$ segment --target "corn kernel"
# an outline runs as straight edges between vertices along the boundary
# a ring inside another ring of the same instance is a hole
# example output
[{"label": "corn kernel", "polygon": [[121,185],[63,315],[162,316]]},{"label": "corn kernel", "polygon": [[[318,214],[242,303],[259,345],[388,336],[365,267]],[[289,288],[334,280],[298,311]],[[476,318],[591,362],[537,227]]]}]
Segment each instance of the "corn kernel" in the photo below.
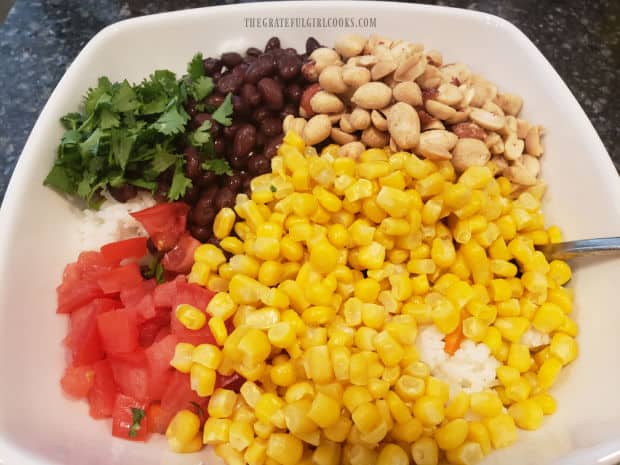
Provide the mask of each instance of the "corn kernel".
[{"label": "corn kernel", "polygon": [[194,253],[194,260],[197,262],[202,262],[206,264],[209,268],[213,270],[217,269],[219,265],[223,264],[226,260],[226,259],[223,253],[219,248],[212,244],[203,244],[196,249]]},{"label": "corn kernel", "polygon": [[437,443],[431,437],[422,437],[413,443],[411,447],[411,456],[415,465],[437,465],[439,462],[439,453]]},{"label": "corn kernel", "polygon": [[443,420],[445,415],[444,408],[442,400],[436,397],[428,396],[426,395],[416,399],[412,409],[414,416],[422,421],[423,424],[431,426],[440,424]]},{"label": "corn kernel", "polygon": [[192,441],[200,431],[200,418],[194,413],[189,410],[185,409],[178,412],[173,418],[167,428],[165,433],[171,449],[180,451]]},{"label": "corn kernel", "polygon": [[200,364],[194,363],[190,370],[190,377],[191,387],[200,397],[208,397],[213,393],[215,385],[216,375],[215,370],[206,367]]},{"label": "corn kernel", "polygon": [[230,318],[235,312],[237,308],[236,304],[233,300],[230,294],[226,292],[219,292],[210,300],[206,308],[206,312],[215,317],[219,317],[224,320]]},{"label": "corn kernel", "polygon": [[191,330],[198,330],[202,328],[206,323],[206,317],[204,313],[195,307],[191,305],[187,304],[181,304],[177,306],[175,312],[176,318],[180,321],[183,326]]},{"label": "corn kernel", "polygon": [[450,450],[455,449],[464,443],[468,434],[468,422],[462,418],[458,418],[450,421],[437,429],[435,432],[434,436],[437,443],[438,447],[444,450]]},{"label": "corn kernel", "polygon": [[275,433],[269,436],[266,452],[267,456],[273,459],[278,463],[282,465],[297,465],[301,459],[303,454],[303,444],[301,440],[292,435],[283,433]]},{"label": "corn kernel", "polygon": [[322,428],[327,428],[337,422],[340,416],[340,404],[334,399],[320,392],[313,398],[311,409],[308,413],[308,417],[312,420],[319,426]]},{"label": "corn kernel", "polygon": [[169,364],[182,373],[189,373],[191,369],[193,361],[192,358],[194,347],[192,344],[182,342],[175,345],[175,352],[172,360]]},{"label": "corn kernel", "polygon": [[204,444],[213,445],[225,444],[229,439],[229,432],[232,421],[228,419],[212,418],[208,418],[204,424],[203,433],[203,440]]},{"label": "corn kernel", "polygon": [[526,399],[511,405],[508,410],[509,415],[513,418],[517,426],[523,429],[530,430],[536,430],[541,426],[544,414],[542,407],[536,402],[530,399]]}]

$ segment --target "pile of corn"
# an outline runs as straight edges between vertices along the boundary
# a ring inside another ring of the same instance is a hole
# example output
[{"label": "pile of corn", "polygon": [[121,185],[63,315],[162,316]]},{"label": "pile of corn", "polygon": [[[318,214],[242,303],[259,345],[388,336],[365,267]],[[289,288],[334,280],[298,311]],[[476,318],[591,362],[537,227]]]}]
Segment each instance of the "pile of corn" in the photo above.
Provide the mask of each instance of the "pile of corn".
[{"label": "pile of corn", "polygon": [[[219,346],[179,344],[172,365],[190,375],[192,386],[201,396],[209,396],[208,417],[201,434],[199,417],[187,410],[177,414],[166,433],[174,451],[195,451],[202,443],[211,445],[229,465],[349,464],[354,465],[434,465],[443,460],[459,465],[474,465],[493,449],[510,445],[517,439],[517,428],[538,429],[545,415],[555,412],[555,400],[547,393],[563,367],[577,357],[576,324],[570,317],[573,294],[562,286],[571,278],[570,268],[562,261],[549,262],[533,246],[561,240],[557,227],[545,230],[539,202],[544,190],[535,188],[516,194],[507,178],[495,178],[492,165],[468,168],[458,179],[449,161],[433,162],[408,153],[369,149],[357,160],[336,157],[338,146],[328,146],[319,155],[294,133],[288,133],[272,162],[272,172],[252,180],[252,198],[239,194],[234,211],[222,209],[213,226],[222,248],[233,255],[229,260],[214,245],[199,246],[189,280],[219,291],[207,306],[208,324],[200,309],[182,308],[176,315],[190,329],[209,324]],[[448,384],[430,375],[428,366],[420,360],[414,344],[418,326],[433,324],[448,338],[463,337],[486,344],[502,365],[497,371],[498,385],[492,390],[469,394],[460,392],[451,397]],[[529,327],[551,335],[550,345],[534,351],[519,341]],[[239,393],[214,387],[216,372],[227,375],[237,372],[246,379]],[[233,318],[235,329],[228,335],[223,321]]]}]

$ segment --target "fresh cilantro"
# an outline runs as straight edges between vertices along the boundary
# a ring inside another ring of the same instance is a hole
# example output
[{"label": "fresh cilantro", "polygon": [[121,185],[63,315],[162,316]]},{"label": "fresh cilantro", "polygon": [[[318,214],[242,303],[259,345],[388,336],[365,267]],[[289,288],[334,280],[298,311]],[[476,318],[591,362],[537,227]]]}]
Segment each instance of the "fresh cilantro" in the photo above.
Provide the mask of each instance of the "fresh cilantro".
[{"label": "fresh cilantro", "polygon": [[221,175],[225,174],[231,176],[232,174],[232,170],[227,160],[218,158],[208,159],[203,162],[202,167],[205,170],[215,172],[213,173],[217,175]]},{"label": "fresh cilantro", "polygon": [[274,192],[274,194],[277,190],[276,185],[275,187],[272,183],[270,186],[271,193],[272,192]]},{"label": "fresh cilantro", "polygon": [[[106,77],[100,77],[95,85],[86,92],[80,112],[72,112],[63,116],[60,121],[65,130],[58,147],[56,160],[44,181],[45,185],[80,198],[94,209],[102,202],[101,191],[109,187],[116,187],[128,184],[155,192],[161,175],[173,169],[172,183],[168,191],[168,200],[176,200],[182,197],[192,182],[184,174],[184,156],[177,147],[184,138],[198,150],[206,167],[221,175],[233,173],[226,160],[216,159],[213,139],[210,133],[212,123],[207,121],[193,131],[189,126],[190,117],[184,108],[189,98],[195,100],[198,111],[205,111],[204,99],[214,91],[214,81],[204,73],[203,57],[199,52],[192,59],[187,68],[188,73],[180,78],[168,70],[157,70],[140,83],[132,84],[127,81],[113,82]],[[230,94],[213,113],[212,119],[227,126],[231,123],[233,108]]]},{"label": "fresh cilantro", "polygon": [[192,186],[192,181],[185,176],[183,168],[184,160],[179,158],[175,163],[175,170],[169,192],[168,193],[168,198],[171,200],[177,200],[183,196],[188,188]]},{"label": "fresh cilantro", "polygon": [[225,126],[230,126],[232,123],[232,117],[233,110],[232,99],[232,94],[228,93],[226,97],[220,106],[214,111],[212,115],[212,119]]},{"label": "fresh cilantro", "polygon": [[128,437],[132,438],[136,437],[138,432],[141,428],[141,423],[146,415],[144,410],[136,407],[131,407],[132,417],[132,424],[130,428],[128,433]]}]

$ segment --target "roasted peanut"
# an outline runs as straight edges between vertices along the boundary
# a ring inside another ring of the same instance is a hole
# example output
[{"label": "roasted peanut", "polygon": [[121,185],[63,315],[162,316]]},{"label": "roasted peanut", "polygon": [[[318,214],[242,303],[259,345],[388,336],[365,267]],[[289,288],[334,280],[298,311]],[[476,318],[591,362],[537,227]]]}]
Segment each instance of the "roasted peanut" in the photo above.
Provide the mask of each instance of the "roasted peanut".
[{"label": "roasted peanut", "polygon": [[408,57],[401,62],[394,74],[394,79],[399,82],[414,81],[420,77],[426,70],[427,63],[422,53],[417,53]]},{"label": "roasted peanut", "polygon": [[319,143],[326,139],[331,134],[331,122],[328,116],[322,114],[313,116],[306,124],[303,131],[303,139],[307,145],[314,145]]},{"label": "roasted peanut", "polygon": [[426,55],[427,61],[434,66],[439,67],[441,67],[443,63],[443,58],[442,53],[436,50],[431,50],[426,53]]},{"label": "roasted peanut", "polygon": [[395,85],[393,89],[393,93],[395,100],[409,104],[415,107],[421,105],[423,101],[421,91],[419,87],[415,82],[401,82]]},{"label": "roasted peanut", "polygon": [[320,74],[327,66],[331,65],[342,64],[340,57],[336,51],[329,48],[323,47],[314,50],[310,55],[310,63],[314,62],[314,70],[317,79]]},{"label": "roasted peanut", "polygon": [[442,76],[438,69],[434,66],[430,65],[426,65],[424,72],[415,80],[421,88],[424,89],[437,88],[442,82]]},{"label": "roasted peanut", "polygon": [[471,86],[474,90],[474,95],[472,99],[470,104],[475,107],[482,107],[486,101],[494,99],[497,93],[497,87],[495,86],[483,77],[479,75],[472,75],[472,86]]},{"label": "roasted peanut", "polygon": [[495,98],[495,102],[502,108],[505,113],[509,115],[516,116],[520,113],[523,103],[523,99],[519,96],[514,94],[506,93],[498,93]]},{"label": "roasted peanut", "polygon": [[339,122],[339,126],[341,130],[347,133],[352,133],[356,131],[356,129],[352,124],[352,115],[350,114],[343,114]]},{"label": "roasted peanut", "polygon": [[346,157],[356,159],[364,152],[365,148],[364,143],[355,141],[357,142],[350,142],[343,145],[339,148],[338,153],[339,157]]},{"label": "roasted peanut", "polygon": [[473,108],[469,116],[473,122],[486,129],[494,131],[499,131],[504,127],[505,123],[505,117],[496,115],[485,110],[478,108]]},{"label": "roasted peanut", "polygon": [[446,120],[452,117],[456,113],[455,109],[447,105],[434,100],[428,99],[425,104],[425,107],[429,114],[437,118],[442,120]]},{"label": "roasted peanut", "polygon": [[490,152],[486,145],[478,139],[468,138],[463,138],[458,140],[452,152],[453,157],[452,162],[456,171],[461,172],[471,166],[483,166],[490,160]]},{"label": "roasted peanut", "polygon": [[367,40],[363,50],[364,54],[373,54],[375,49],[379,45],[383,45],[389,48],[393,42],[393,41],[387,38],[382,37],[375,34],[373,35]]},{"label": "roasted peanut", "polygon": [[348,59],[346,66],[356,66],[369,67],[375,65],[379,61],[377,57],[373,55],[360,55],[362,56],[353,57]]},{"label": "roasted peanut", "polygon": [[367,110],[360,108],[355,108],[352,112],[350,116],[350,122],[352,127],[356,130],[363,130],[369,127],[371,123],[371,118],[370,114]]},{"label": "roasted peanut", "polygon": [[356,136],[343,131],[337,128],[331,128],[331,139],[338,144],[343,145],[357,140]]},{"label": "roasted peanut", "polygon": [[411,149],[417,145],[420,137],[420,122],[419,117],[415,109],[409,104],[402,102],[398,102],[391,107],[387,113],[387,124],[390,135],[401,149]]},{"label": "roasted peanut", "polygon": [[296,118],[292,115],[288,115],[283,122],[283,132],[285,133],[289,131],[293,131],[301,136],[302,135],[307,121],[303,118]]},{"label": "roasted peanut", "polygon": [[443,130],[445,129],[445,125],[439,120],[435,118],[434,118],[430,121],[426,122],[426,123],[421,125],[421,129],[422,131],[435,130]]},{"label": "roasted peanut", "polygon": [[483,105],[481,108],[495,115],[505,117],[504,111],[500,108],[497,104],[490,100],[487,100]]},{"label": "roasted peanut", "polygon": [[440,71],[444,78],[445,82],[449,82],[455,85],[459,86],[463,84],[469,83],[472,74],[470,68],[466,65],[462,63],[453,63],[451,64],[447,64],[441,67]]},{"label": "roasted peanut", "polygon": [[517,137],[521,139],[525,139],[529,131],[531,126],[529,122],[525,120],[517,118]]},{"label": "roasted peanut", "polygon": [[380,131],[372,126],[370,126],[362,132],[361,141],[367,146],[374,148],[384,148],[389,142],[389,135],[385,132]]},{"label": "roasted peanut", "polygon": [[318,114],[319,113],[341,113],[344,109],[344,105],[342,101],[335,95],[325,91],[319,91],[311,98],[310,103],[313,112]]},{"label": "roasted peanut", "polygon": [[352,102],[361,107],[367,109],[381,109],[386,107],[390,102],[392,95],[392,91],[388,86],[381,82],[369,82],[359,87],[355,92],[351,98]]},{"label": "roasted peanut", "polygon": [[540,172],[541,166],[539,158],[526,154],[521,157],[520,162],[532,176],[537,177]]},{"label": "roasted peanut", "polygon": [[523,164],[519,163],[515,163],[504,170],[503,173],[508,179],[517,184],[525,186],[532,186],[536,184],[536,176],[534,176],[527,170]]},{"label": "roasted peanut", "polygon": [[444,121],[449,124],[458,124],[467,121],[469,118],[469,114],[472,108],[468,108],[464,110],[459,110],[455,113],[449,118]]},{"label": "roasted peanut", "polygon": [[543,148],[540,139],[541,136],[540,131],[540,126],[532,126],[528,131],[525,140],[525,150],[527,154],[537,157],[541,156],[543,152]]},{"label": "roasted peanut", "polygon": [[481,140],[485,140],[487,135],[485,131],[476,124],[469,122],[464,122],[454,125],[452,128],[453,133],[457,135],[458,138],[475,138]]},{"label": "roasted peanut", "polygon": [[443,83],[438,87],[437,92],[435,99],[441,103],[454,107],[462,100],[462,95],[458,87],[452,84],[448,83]]},{"label": "roasted peanut", "polygon": [[344,83],[354,89],[356,89],[364,84],[370,82],[371,78],[371,72],[367,68],[360,66],[349,66],[342,68],[342,78]]},{"label": "roasted peanut", "polygon": [[395,60],[391,59],[387,60],[381,60],[376,63],[371,69],[371,76],[372,80],[377,81],[385,77],[393,72],[397,68],[397,64]]},{"label": "roasted peanut", "polygon": [[436,160],[449,159],[453,157],[450,151],[457,143],[458,139],[453,133],[443,130],[431,130],[422,132],[420,136],[419,143],[416,149],[416,153],[418,153],[426,158]]},{"label": "roasted peanut", "polygon": [[344,93],[348,88],[348,87],[343,78],[343,67],[336,65],[329,65],[323,69],[319,76],[319,83],[324,90],[336,94]]},{"label": "roasted peanut", "polygon": [[387,131],[388,127],[387,120],[383,114],[382,114],[377,110],[372,110],[371,115],[371,121],[374,126],[378,129],[382,131]]},{"label": "roasted peanut", "polygon": [[335,43],[335,50],[341,55],[346,58],[353,57],[359,55],[363,51],[366,44],[366,38],[358,34],[347,34],[338,38]]},{"label": "roasted peanut", "polygon": [[518,159],[522,156],[524,148],[524,141],[517,138],[515,134],[510,134],[506,139],[504,143],[504,156],[508,159],[514,161]]}]

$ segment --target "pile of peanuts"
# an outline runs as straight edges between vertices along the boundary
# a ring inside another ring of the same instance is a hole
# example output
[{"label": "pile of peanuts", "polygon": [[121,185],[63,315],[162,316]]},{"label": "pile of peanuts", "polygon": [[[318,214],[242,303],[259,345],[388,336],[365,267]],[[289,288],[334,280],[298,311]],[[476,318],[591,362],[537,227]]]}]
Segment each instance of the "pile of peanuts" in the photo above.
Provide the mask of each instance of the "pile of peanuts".
[{"label": "pile of peanuts", "polygon": [[337,39],[334,49],[322,47],[313,51],[301,70],[306,80],[317,82],[303,93],[300,103],[300,117],[288,116],[283,121],[283,131],[292,130],[302,135],[308,145],[318,144],[329,139],[342,146],[339,155],[357,158],[366,147],[379,148],[389,147],[392,151],[409,150],[430,160],[450,160],[459,173],[472,166],[483,166],[492,161],[496,166],[498,175],[503,175],[519,186],[537,185],[543,147],[541,143],[543,128],[518,117],[523,104],[522,98],[513,94],[499,92],[497,86],[473,72],[463,63],[444,64],[441,52],[425,51],[423,45],[403,40],[392,40],[374,35],[369,38],[355,34],[349,34]]}]

